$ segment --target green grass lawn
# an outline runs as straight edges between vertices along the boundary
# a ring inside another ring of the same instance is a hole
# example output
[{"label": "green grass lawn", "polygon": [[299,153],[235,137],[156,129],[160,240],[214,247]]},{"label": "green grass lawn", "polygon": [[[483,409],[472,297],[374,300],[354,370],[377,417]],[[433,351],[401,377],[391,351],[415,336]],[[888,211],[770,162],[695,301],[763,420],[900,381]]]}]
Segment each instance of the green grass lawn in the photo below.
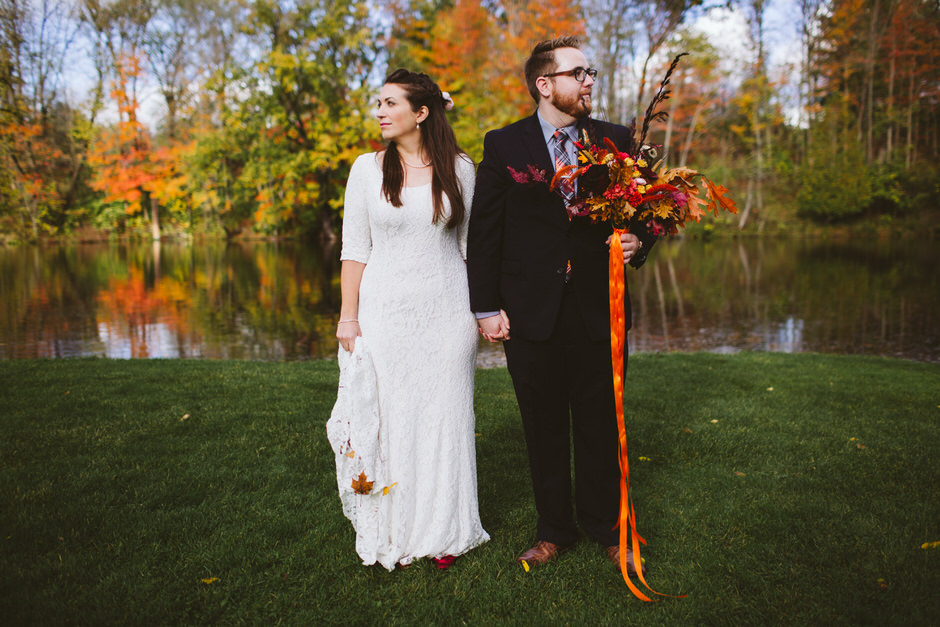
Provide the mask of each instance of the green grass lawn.
[{"label": "green grass lawn", "polygon": [[481,517],[493,540],[440,572],[424,560],[401,572],[361,566],[354,550],[354,536],[336,494],[334,464],[324,427],[335,397],[337,374],[335,362],[129,361],[97,360],[1,361],[0,372],[0,621],[3,625],[415,624],[808,625],[935,625],[940,623],[940,548],[921,548],[940,539],[940,366],[877,358],[752,353],[641,355],[631,357],[626,391],[631,477],[651,586],[662,592],[689,596],[647,604],[633,598],[598,546],[586,540],[554,562],[526,573],[513,559],[532,542],[535,518],[520,422],[506,369],[477,371],[477,428]]}]

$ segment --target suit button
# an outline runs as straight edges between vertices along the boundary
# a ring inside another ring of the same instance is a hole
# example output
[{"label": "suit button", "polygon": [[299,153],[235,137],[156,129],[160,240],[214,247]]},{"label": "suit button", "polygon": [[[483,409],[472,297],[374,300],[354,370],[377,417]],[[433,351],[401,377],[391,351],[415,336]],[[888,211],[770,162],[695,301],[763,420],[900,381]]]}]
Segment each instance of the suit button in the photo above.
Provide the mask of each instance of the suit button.
[{"label": "suit button", "polygon": [[556,274],[562,275],[560,274],[565,274],[566,270],[567,269],[563,267],[556,270]]}]

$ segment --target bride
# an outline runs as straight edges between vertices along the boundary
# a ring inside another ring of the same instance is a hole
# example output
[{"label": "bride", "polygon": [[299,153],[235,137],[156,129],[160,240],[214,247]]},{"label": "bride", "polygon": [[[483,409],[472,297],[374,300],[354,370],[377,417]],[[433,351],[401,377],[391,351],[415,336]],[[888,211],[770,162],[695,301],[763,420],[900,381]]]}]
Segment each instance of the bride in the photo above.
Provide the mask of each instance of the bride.
[{"label": "bride", "polygon": [[465,263],[467,227],[475,180],[474,165],[458,146],[444,111],[454,104],[427,75],[398,69],[387,78],[378,99],[377,116],[386,150],[358,156],[350,172],[345,195],[341,277],[342,306],[338,326],[340,381],[337,401],[326,429],[337,459],[337,478],[343,509],[356,531],[356,551],[366,566],[378,562],[390,570],[430,556],[439,568],[448,568],[458,556],[490,539],[479,521],[474,436],[473,383],[477,342],[475,315],[470,311]]}]

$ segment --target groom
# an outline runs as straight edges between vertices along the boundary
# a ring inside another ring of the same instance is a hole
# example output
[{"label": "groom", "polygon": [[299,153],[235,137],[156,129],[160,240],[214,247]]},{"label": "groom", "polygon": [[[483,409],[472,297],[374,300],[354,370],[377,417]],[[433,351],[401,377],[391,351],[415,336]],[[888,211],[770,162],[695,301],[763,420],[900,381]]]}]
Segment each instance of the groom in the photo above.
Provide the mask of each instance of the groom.
[{"label": "groom", "polygon": [[[471,305],[484,336],[491,341],[502,340],[523,423],[538,516],[536,543],[517,558],[532,565],[548,562],[577,541],[576,515],[581,530],[604,547],[610,560],[619,566],[618,530],[619,492],[618,435],[613,394],[608,291],[608,250],[611,226],[582,217],[568,218],[565,200],[543,184],[516,183],[509,168],[525,173],[531,164],[545,172],[550,180],[557,166],[576,162],[575,142],[586,128],[596,142],[607,136],[622,150],[635,154],[632,137],[625,127],[591,119],[591,94],[596,71],[589,66],[576,38],[564,37],[537,43],[525,65],[525,81],[538,109],[535,114],[485,135],[483,158],[478,170],[469,228],[468,268]],[[655,238],[631,233],[622,236],[624,262],[640,267]],[[575,478],[573,509],[569,432],[573,435]],[[626,322],[630,326],[630,299],[625,295]],[[632,555],[627,555],[628,568],[633,568]]]}]

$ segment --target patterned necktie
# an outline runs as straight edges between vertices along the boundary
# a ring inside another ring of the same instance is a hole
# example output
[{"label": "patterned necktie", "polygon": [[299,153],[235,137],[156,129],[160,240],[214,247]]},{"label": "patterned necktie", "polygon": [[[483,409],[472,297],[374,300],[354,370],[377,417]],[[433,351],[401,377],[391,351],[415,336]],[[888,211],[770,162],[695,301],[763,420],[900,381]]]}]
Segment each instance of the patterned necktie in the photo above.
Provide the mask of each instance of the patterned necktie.
[{"label": "patterned necktie", "polygon": [[[566,145],[566,142],[569,138],[566,132],[558,128],[553,135],[554,142],[554,152],[555,168],[556,172],[561,168],[572,164]],[[560,190],[562,195],[565,200],[566,205],[570,205],[575,196],[573,185],[561,187]]]},{"label": "patterned necktie", "polygon": [[[566,146],[566,142],[569,138],[566,132],[559,129],[552,135],[555,142],[554,148],[555,170],[557,171],[564,166],[571,165],[571,160]],[[571,204],[575,196],[573,183],[572,185],[560,187],[559,190],[565,201],[566,206]],[[569,258],[565,272],[565,283],[567,284],[570,280],[572,271],[570,259]],[[572,219],[569,213],[568,218]]]}]

